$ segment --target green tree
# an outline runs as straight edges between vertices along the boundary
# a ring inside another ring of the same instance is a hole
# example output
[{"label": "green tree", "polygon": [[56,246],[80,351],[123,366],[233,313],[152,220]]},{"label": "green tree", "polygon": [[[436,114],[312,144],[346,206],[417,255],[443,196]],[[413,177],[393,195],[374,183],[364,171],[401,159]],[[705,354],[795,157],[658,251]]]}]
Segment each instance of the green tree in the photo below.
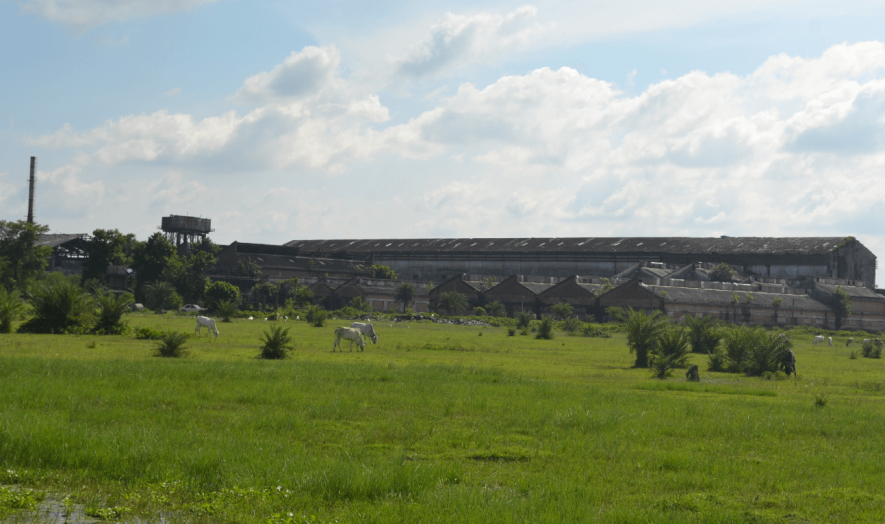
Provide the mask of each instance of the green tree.
[{"label": "green tree", "polygon": [[709,276],[712,281],[723,282],[730,282],[736,273],[728,264],[722,262],[709,271]]},{"label": "green tree", "polygon": [[563,302],[563,303],[556,304],[551,307],[553,313],[563,319],[565,319],[571,316],[573,312],[573,307],[569,304]]},{"label": "green tree", "polygon": [[231,318],[236,314],[237,310],[236,304],[230,301],[226,300],[218,300],[215,304],[215,308],[218,314],[222,316],[222,322],[231,322]]},{"label": "green tree", "polygon": [[752,341],[744,365],[744,372],[750,376],[759,376],[767,372],[774,372],[780,369],[786,353],[793,345],[786,336],[767,331],[760,328],[752,329]]},{"label": "green tree", "polygon": [[829,300],[830,305],[835,312],[835,318],[836,330],[841,330],[842,326],[842,322],[844,318],[851,316],[852,312],[852,302],[848,293],[840,286],[836,286]]},{"label": "green tree", "polygon": [[204,251],[196,251],[182,258],[174,259],[161,275],[162,279],[172,283],[185,302],[190,303],[199,303],[203,301],[209,281],[205,275],[216,262],[215,257]]},{"label": "green tree", "polygon": [[373,278],[385,279],[389,279],[394,280],[398,278],[396,272],[386,265],[375,264],[369,266],[366,268]]},{"label": "green tree", "polygon": [[467,305],[467,300],[465,295],[455,291],[451,291],[440,293],[438,307],[444,310],[450,315],[455,311],[466,309]]},{"label": "green tree", "polygon": [[521,329],[526,328],[529,326],[532,319],[531,314],[525,311],[521,311],[516,314],[517,328]]},{"label": "green tree", "polygon": [[623,322],[627,320],[628,314],[622,307],[615,306],[611,306],[605,309],[606,315],[616,322]]},{"label": "green tree", "polygon": [[486,312],[491,316],[496,317],[502,317],[506,315],[506,308],[502,302],[498,301],[493,301],[485,305]]},{"label": "green tree", "polygon": [[367,312],[370,308],[370,304],[365,300],[361,297],[357,296],[351,301],[350,306],[355,309],[362,312]]},{"label": "green tree", "polygon": [[280,289],[278,285],[271,282],[261,282],[252,287],[252,294],[253,300],[257,301],[264,305],[271,304],[278,306],[279,293]]},{"label": "green tree", "polygon": [[722,337],[715,327],[715,322],[712,316],[695,317],[685,316],[683,319],[683,323],[688,330],[688,335],[691,346],[692,352],[696,353],[709,354],[713,353],[718,345]]},{"label": "green tree", "polygon": [[215,244],[208,236],[200,240],[191,244],[190,249],[191,253],[198,252],[205,252],[215,258],[222,249],[219,245]]},{"label": "green tree", "polygon": [[415,302],[416,290],[415,286],[408,282],[404,282],[396,287],[396,293],[394,297],[395,302],[403,304],[403,308],[404,310]]},{"label": "green tree", "polygon": [[650,353],[650,366],[653,372],[653,377],[660,379],[668,378],[672,373],[672,369],[683,368],[687,366],[689,349],[689,336],[685,329],[681,328],[667,329],[663,334],[661,334],[657,345]]},{"label": "green tree", "polygon": [[208,285],[206,289],[206,303],[208,308],[215,309],[220,301],[226,301],[236,306],[240,301],[240,292],[239,288],[227,282],[217,281]]},{"label": "green tree", "polygon": [[20,296],[18,290],[8,290],[4,287],[0,285],[0,334],[12,333],[12,322],[18,319],[24,309],[25,305]]},{"label": "green tree", "polygon": [[94,279],[107,283],[107,270],[109,265],[131,266],[133,260],[132,255],[140,249],[134,235],[130,234],[126,235],[117,230],[109,230],[95,229],[89,242],[89,258],[84,262],[82,278],[83,282]]},{"label": "green tree", "polygon": [[308,286],[300,285],[296,287],[295,292],[293,297],[294,303],[299,309],[303,308],[311,304],[315,296]]},{"label": "green tree", "polygon": [[614,286],[609,279],[605,278],[601,278],[601,287],[599,291],[599,295],[606,293],[611,290],[614,289]]},{"label": "green tree", "polygon": [[244,260],[240,259],[237,263],[237,267],[238,271],[242,276],[250,278],[258,278],[261,274],[261,268],[250,259],[248,258]]},{"label": "green tree", "polygon": [[50,229],[46,226],[20,221],[13,222],[0,220],[0,285],[8,289],[15,287],[24,288],[27,282],[45,269],[52,251],[49,247],[38,247],[37,243],[41,234],[46,234]]},{"label": "green tree", "polygon": [[665,333],[669,325],[668,318],[661,310],[654,310],[649,316],[642,310],[634,310],[630,308],[627,313],[627,320],[626,324],[627,340],[630,352],[636,354],[635,368],[647,368],[649,364],[649,354],[655,351],[659,344],[661,336]]},{"label": "green tree", "polygon": [[166,268],[177,260],[177,253],[175,247],[163,233],[157,232],[150,236],[146,242],[136,244],[133,251],[132,266],[136,273],[136,297],[141,300],[145,300],[146,286],[158,281]]},{"label": "green tree", "polygon": [[554,325],[552,317],[543,317],[539,323],[536,335],[536,339],[540,339],[549,340],[554,337],[553,333],[553,329]]},{"label": "green tree", "polygon": [[479,316],[485,316],[488,314],[486,309],[482,307],[478,306],[477,306],[473,308],[474,315]]}]

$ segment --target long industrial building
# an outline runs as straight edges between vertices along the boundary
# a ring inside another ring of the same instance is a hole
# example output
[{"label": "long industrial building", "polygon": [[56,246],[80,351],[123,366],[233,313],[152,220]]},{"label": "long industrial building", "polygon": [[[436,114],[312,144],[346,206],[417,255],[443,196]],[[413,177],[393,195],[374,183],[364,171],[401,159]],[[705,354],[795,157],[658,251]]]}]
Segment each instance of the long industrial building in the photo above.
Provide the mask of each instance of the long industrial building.
[{"label": "long industrial building", "polygon": [[749,237],[692,238],[688,237],[578,238],[479,238],[431,239],[317,240],[294,240],[285,244],[300,256],[353,259],[390,266],[405,280],[443,281],[460,274],[498,276],[507,275],[546,276],[564,278],[572,275],[615,276],[638,264],[659,263],[669,268],[698,263],[727,263],[744,275],[794,280],[821,277],[862,281],[864,287],[875,289],[876,256],[859,241],[850,237],[795,237],[791,238]]}]

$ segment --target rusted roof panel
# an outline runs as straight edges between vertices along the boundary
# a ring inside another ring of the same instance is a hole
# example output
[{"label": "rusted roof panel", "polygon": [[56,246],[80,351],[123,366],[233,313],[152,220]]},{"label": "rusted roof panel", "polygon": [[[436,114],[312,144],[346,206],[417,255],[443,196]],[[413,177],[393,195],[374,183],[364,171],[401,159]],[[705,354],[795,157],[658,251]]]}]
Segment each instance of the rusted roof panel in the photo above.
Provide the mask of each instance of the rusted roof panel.
[{"label": "rusted roof panel", "polygon": [[590,237],[572,238],[460,238],[438,239],[383,239],[361,240],[294,240],[284,245],[308,252],[346,252],[357,253],[380,252],[424,252],[431,251],[454,252],[549,252],[628,253],[731,254],[816,255],[829,253],[847,240],[843,237],[791,237],[787,238],[757,237],[698,238],[692,237]]}]

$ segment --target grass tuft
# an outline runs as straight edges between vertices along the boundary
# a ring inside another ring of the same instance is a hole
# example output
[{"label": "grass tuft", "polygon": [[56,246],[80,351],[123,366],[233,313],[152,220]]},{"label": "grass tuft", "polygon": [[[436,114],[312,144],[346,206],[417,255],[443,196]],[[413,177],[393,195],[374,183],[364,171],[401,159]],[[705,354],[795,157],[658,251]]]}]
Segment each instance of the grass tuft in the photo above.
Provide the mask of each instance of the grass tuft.
[{"label": "grass tuft", "polygon": [[163,336],[159,339],[158,343],[155,347],[155,355],[160,357],[177,358],[186,356],[188,352],[184,346],[189,337],[188,334],[169,330],[165,332]]}]

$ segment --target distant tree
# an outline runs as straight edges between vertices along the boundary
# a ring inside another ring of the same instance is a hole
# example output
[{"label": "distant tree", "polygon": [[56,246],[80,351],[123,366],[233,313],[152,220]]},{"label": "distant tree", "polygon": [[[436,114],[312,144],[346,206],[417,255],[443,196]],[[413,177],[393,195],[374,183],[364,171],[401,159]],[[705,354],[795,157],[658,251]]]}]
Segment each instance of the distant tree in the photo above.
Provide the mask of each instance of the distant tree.
[{"label": "distant tree", "polygon": [[222,300],[215,301],[215,309],[218,315],[222,316],[222,322],[231,322],[231,318],[235,315],[237,311],[237,307],[236,303],[226,300]]},{"label": "distant tree", "polygon": [[20,296],[18,290],[8,290],[4,287],[0,285],[0,334],[12,333],[12,322],[16,320],[24,309],[25,305]]},{"label": "distant tree", "polygon": [[250,278],[258,278],[261,274],[261,268],[256,264],[252,262],[252,260],[247,258],[238,260],[237,267],[239,274],[245,277]]},{"label": "distant tree", "polygon": [[138,243],[134,246],[131,267],[136,271],[136,297],[141,300],[145,300],[146,287],[160,279],[163,272],[169,265],[177,260],[177,252],[175,247],[163,233],[157,232],[150,236],[146,242]]},{"label": "distant tree", "polygon": [[225,301],[235,305],[239,303],[240,299],[240,290],[235,286],[227,282],[217,281],[208,285],[206,289],[206,306],[214,310],[220,301]]},{"label": "distant tree", "polygon": [[190,247],[191,253],[199,251],[204,252],[210,254],[214,259],[222,249],[221,247],[213,242],[208,236],[198,241],[193,243],[192,243]]},{"label": "distant tree", "polygon": [[667,315],[659,310],[654,310],[649,316],[642,310],[634,310],[630,308],[627,314],[626,328],[628,345],[631,353],[636,353],[635,368],[645,368],[649,367],[649,355],[657,349],[662,335],[666,332],[669,324]]},{"label": "distant tree", "polygon": [[408,282],[404,282],[396,287],[396,293],[394,297],[395,302],[403,304],[403,309],[408,308],[411,304],[415,302],[416,290],[415,286]]},{"label": "distant tree", "polygon": [[313,300],[314,296],[313,292],[306,286],[300,285],[296,287],[295,292],[293,298],[295,305],[299,308],[303,308],[311,304]]},{"label": "distant tree", "polygon": [[107,270],[109,265],[131,266],[133,261],[133,255],[141,249],[133,234],[124,234],[115,229],[109,230],[95,229],[89,242],[89,256],[84,263],[82,278],[83,282],[94,279],[107,283]]},{"label": "distant tree", "polygon": [[448,292],[440,293],[438,307],[439,307],[451,315],[455,311],[462,310],[467,307],[467,300],[465,295],[455,291]]},{"label": "distant tree", "polygon": [[688,330],[688,335],[692,352],[696,353],[709,354],[713,353],[718,345],[722,337],[715,327],[715,322],[712,316],[693,317],[686,316],[681,320]]},{"label": "distant tree", "polygon": [[478,306],[477,306],[473,308],[474,315],[479,316],[485,316],[488,314],[486,309],[482,307]]},{"label": "distant tree", "polygon": [[485,291],[494,287],[497,283],[494,277],[485,277],[481,279],[480,286],[480,291]]},{"label": "distant tree", "polygon": [[623,308],[615,306],[611,306],[605,309],[606,314],[613,320],[616,322],[622,322],[627,320],[628,314]]},{"label": "distant tree", "polygon": [[563,302],[552,306],[551,309],[555,315],[559,316],[560,318],[565,319],[571,316],[573,312],[573,307],[569,304]]},{"label": "distant tree", "polygon": [[267,304],[270,303],[276,305],[279,295],[279,285],[269,282],[261,282],[252,287],[252,294],[253,300],[256,300],[263,304]]},{"label": "distant tree", "polygon": [[722,262],[709,271],[709,276],[712,281],[725,282],[730,282],[736,273],[728,264]]},{"label": "distant tree", "polygon": [[489,315],[495,317],[502,317],[506,315],[506,308],[502,302],[498,301],[494,301],[486,304],[485,308]]},{"label": "distant tree", "polygon": [[553,332],[553,321],[552,317],[543,317],[539,323],[536,335],[536,339],[540,339],[549,340],[554,337]]},{"label": "distant tree", "polygon": [[600,295],[605,293],[615,288],[614,287],[614,286],[609,279],[605,278],[601,278],[601,287],[599,291]]},{"label": "distant tree", "polygon": [[372,278],[385,279],[389,279],[394,280],[398,278],[396,272],[386,265],[375,264],[367,267],[366,269],[371,273]]},{"label": "distant tree", "polygon": [[204,251],[196,251],[184,257],[180,257],[172,261],[160,277],[173,284],[178,292],[187,303],[199,303],[203,301],[209,281],[205,275],[216,262],[214,256]]},{"label": "distant tree", "polygon": [[95,300],[98,312],[95,324],[93,328],[93,333],[108,335],[118,335],[124,333],[128,329],[126,324],[123,320],[123,315],[129,310],[129,306],[132,302],[133,298],[131,294],[125,293],[118,295],[106,292],[96,296]]},{"label": "distant tree", "polygon": [[177,292],[175,288],[171,283],[164,281],[160,281],[149,285],[145,286],[145,298],[148,308],[155,310],[171,310],[179,308],[183,303],[183,299]]},{"label": "distant tree", "polygon": [[836,330],[841,330],[843,319],[852,315],[852,302],[848,293],[840,286],[836,286],[830,298],[830,306],[835,310],[835,318]]},{"label": "distant tree", "polygon": [[525,311],[521,311],[516,314],[517,328],[521,329],[526,328],[530,325],[532,318],[531,314]]},{"label": "distant tree", "polygon": [[361,297],[357,296],[351,302],[349,306],[359,311],[366,312],[370,310],[370,304],[365,300]]},{"label": "distant tree", "polygon": [[36,247],[40,235],[48,233],[49,229],[47,226],[20,221],[13,222],[0,220],[0,285],[8,289],[15,287],[24,288],[27,281],[31,279],[44,270],[52,253],[51,247]]}]

